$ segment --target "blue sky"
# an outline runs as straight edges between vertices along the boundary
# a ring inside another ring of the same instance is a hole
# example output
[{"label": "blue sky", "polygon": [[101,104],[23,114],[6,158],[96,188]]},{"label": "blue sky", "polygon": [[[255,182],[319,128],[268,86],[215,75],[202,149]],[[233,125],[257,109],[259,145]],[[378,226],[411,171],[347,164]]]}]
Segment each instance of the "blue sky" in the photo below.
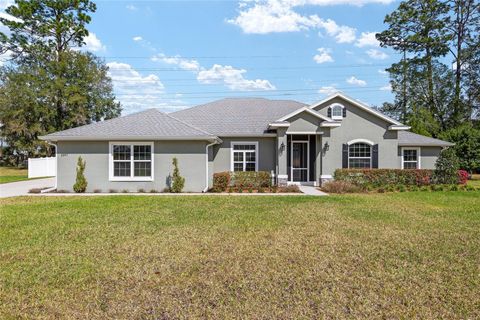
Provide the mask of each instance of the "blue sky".
[{"label": "blue sky", "polygon": [[[87,49],[104,58],[109,66],[118,100],[124,105],[124,114],[155,107],[171,111],[225,97],[238,97],[251,96],[275,99],[292,99],[309,103],[320,100],[333,91],[340,90],[370,105],[376,105],[392,100],[387,75],[381,71],[400,58],[397,53],[379,47],[373,34],[384,29],[383,18],[398,6],[398,2],[390,0],[333,0],[167,1],[97,1],[97,10],[89,27],[91,34],[87,40]],[[12,0],[0,0],[0,15],[2,9]]]}]

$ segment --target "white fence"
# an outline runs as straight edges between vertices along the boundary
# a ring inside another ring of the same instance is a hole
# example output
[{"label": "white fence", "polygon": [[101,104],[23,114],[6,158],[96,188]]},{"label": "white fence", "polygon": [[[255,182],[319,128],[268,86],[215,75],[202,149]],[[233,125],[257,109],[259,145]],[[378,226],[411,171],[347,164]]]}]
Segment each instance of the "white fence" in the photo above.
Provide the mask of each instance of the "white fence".
[{"label": "white fence", "polygon": [[32,158],[28,159],[28,178],[47,177],[51,177],[56,175],[56,157],[48,157],[46,158]]}]

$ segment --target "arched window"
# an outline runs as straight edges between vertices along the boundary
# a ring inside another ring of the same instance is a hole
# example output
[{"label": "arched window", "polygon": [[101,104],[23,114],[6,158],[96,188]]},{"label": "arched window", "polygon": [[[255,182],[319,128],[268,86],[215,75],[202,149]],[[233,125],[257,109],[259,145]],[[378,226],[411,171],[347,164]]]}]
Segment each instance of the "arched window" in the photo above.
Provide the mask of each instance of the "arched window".
[{"label": "arched window", "polygon": [[359,142],[348,145],[348,162],[349,168],[372,168],[372,145],[362,142]]},{"label": "arched window", "polygon": [[332,118],[334,120],[342,120],[345,115],[345,113],[344,106],[338,103],[334,103],[336,104],[332,104],[329,108],[328,116]]}]

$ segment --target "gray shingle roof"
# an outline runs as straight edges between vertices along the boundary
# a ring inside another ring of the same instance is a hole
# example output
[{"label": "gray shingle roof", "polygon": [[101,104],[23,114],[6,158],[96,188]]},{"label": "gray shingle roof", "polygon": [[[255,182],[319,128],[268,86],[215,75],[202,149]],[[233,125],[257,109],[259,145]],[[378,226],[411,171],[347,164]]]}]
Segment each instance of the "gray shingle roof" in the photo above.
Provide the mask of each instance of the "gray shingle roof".
[{"label": "gray shingle roof", "polygon": [[212,134],[204,131],[160,111],[156,109],[150,109],[141,112],[100,122],[74,128],[50,134],[42,138],[49,140],[57,140],[61,138],[81,138],[101,140],[103,138],[156,138],[179,139],[183,137],[188,138],[203,138],[212,137]]},{"label": "gray shingle roof", "polygon": [[229,98],[209,103],[191,108],[171,113],[172,116],[218,136],[247,135],[262,135],[268,128],[269,123],[273,122],[286,115],[308,105],[300,102],[289,100],[272,100],[261,98]]},{"label": "gray shingle roof", "polygon": [[454,144],[449,142],[429,137],[417,134],[407,131],[398,131],[398,144],[401,146],[442,146],[446,147],[449,146],[453,146]]}]

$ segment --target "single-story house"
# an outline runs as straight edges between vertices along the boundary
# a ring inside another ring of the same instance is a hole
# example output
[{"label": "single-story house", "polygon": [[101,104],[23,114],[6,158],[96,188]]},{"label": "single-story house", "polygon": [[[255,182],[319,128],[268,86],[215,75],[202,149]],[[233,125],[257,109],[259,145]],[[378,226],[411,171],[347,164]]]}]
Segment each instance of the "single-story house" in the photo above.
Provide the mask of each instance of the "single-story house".
[{"label": "single-story house", "polygon": [[88,182],[88,191],[99,189],[106,193],[109,189],[135,191],[139,189],[150,190],[162,190],[168,186],[172,169],[172,158],[177,157],[181,174],[185,179],[185,191],[190,192],[206,191],[211,187],[214,173],[226,171],[270,171],[279,185],[296,184],[318,185],[331,178],[336,168],[361,168],[432,169],[442,149],[453,144],[410,132],[409,127],[342,93],[337,93],[313,105],[289,100],[271,100],[260,98],[245,98],[225,99],[167,114],[154,109],[46,135],[41,138],[57,146],[57,189],[70,190],[75,182],[77,160],[80,155],[86,162],[85,176]]}]

